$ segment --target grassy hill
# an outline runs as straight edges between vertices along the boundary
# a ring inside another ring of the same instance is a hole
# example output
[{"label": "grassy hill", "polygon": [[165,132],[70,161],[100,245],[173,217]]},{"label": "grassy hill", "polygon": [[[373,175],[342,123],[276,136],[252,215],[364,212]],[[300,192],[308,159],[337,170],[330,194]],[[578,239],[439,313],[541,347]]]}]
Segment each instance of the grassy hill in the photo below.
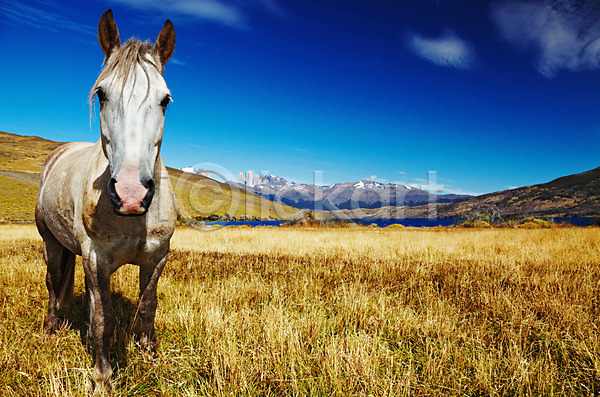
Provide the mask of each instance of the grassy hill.
[{"label": "grassy hill", "polygon": [[522,187],[488,194],[475,197],[455,203],[441,204],[438,208],[438,213],[442,216],[451,216],[489,209],[495,207],[504,215],[526,214],[536,216],[586,216],[600,214],[600,168],[581,173],[562,177],[546,183]]},{"label": "grassy hill", "polygon": [[[220,217],[226,214],[236,218],[245,217],[280,219],[296,217],[298,210],[288,206],[275,203],[239,189],[203,176],[190,174],[168,167],[169,175],[175,191],[180,217],[185,220],[204,219],[214,216]],[[0,131],[0,192],[0,222],[30,222],[34,220],[34,211],[39,181],[39,173],[44,160],[51,151],[62,143],[48,140],[34,136],[24,136]]]},{"label": "grassy hill", "polygon": [[239,218],[243,217],[252,218],[288,219],[296,217],[300,211],[295,208],[270,201],[248,192],[243,189],[219,182],[207,177],[183,172],[179,170],[167,167],[174,189],[177,201],[177,206],[180,217],[184,219],[200,219],[207,218],[212,215],[222,217],[227,214],[231,217]]},{"label": "grassy hill", "polygon": [[[436,207],[438,217],[446,218],[466,216],[475,213],[484,213],[494,209],[504,216],[520,215],[550,217],[559,216],[595,216],[600,214],[600,167],[581,173],[561,177],[546,183],[528,186],[486,194],[451,203],[438,203]],[[364,210],[367,216],[377,218],[390,218],[397,217],[420,218],[427,217],[430,210],[428,205],[399,208],[388,207],[372,210]]]},{"label": "grassy hill", "polygon": [[45,158],[50,151],[62,144],[62,142],[56,142],[48,140],[35,136],[23,136],[0,131],[0,170],[7,171],[16,171],[31,174],[39,174],[42,165]]},{"label": "grassy hill", "polygon": [[4,194],[0,196],[0,222],[21,222],[34,220],[34,211],[38,188],[40,169],[47,154],[62,143],[56,142],[33,136],[23,136],[4,132],[0,132],[0,190]]}]

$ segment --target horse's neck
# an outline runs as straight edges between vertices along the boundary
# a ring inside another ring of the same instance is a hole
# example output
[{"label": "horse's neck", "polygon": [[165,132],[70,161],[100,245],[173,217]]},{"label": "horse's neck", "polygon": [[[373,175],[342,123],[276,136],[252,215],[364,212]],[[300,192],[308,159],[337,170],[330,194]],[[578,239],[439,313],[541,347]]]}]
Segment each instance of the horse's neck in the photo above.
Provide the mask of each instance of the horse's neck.
[{"label": "horse's neck", "polygon": [[96,172],[105,170],[109,163],[107,158],[104,152],[101,138],[95,144],[90,147],[89,152],[89,163],[90,167],[96,170]]}]

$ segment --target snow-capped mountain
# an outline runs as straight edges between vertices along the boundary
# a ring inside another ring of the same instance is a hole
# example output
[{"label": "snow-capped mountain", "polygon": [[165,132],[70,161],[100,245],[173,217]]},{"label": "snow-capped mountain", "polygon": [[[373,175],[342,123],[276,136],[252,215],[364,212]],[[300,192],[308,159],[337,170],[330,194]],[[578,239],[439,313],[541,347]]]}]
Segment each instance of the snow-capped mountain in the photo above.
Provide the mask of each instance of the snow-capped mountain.
[{"label": "snow-capped mountain", "polygon": [[321,208],[331,210],[339,209],[378,208],[386,206],[415,206],[435,202],[441,203],[461,200],[471,196],[450,194],[442,195],[436,195],[411,186],[394,184],[385,184],[370,180],[347,183],[339,183],[327,186],[317,186],[310,184],[296,184],[281,177],[270,175],[255,175],[252,180],[252,187],[248,183],[236,182],[227,182],[233,185],[244,188],[253,193],[273,201],[280,202],[301,209],[308,209]]}]

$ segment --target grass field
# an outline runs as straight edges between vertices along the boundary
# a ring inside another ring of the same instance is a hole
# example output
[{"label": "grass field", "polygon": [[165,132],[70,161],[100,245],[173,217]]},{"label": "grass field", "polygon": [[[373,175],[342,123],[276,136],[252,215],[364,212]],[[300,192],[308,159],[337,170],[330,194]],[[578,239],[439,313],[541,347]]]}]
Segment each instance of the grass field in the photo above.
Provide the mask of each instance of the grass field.
[{"label": "grass field", "polygon": [[[179,228],[174,236],[171,256],[159,285],[159,304],[156,323],[160,347],[156,360],[144,355],[136,340],[137,273],[134,266],[125,266],[112,277],[117,324],[111,356],[114,371],[113,382],[118,395],[383,395],[597,395],[600,391],[600,228],[513,229],[379,229],[225,228],[211,232]],[[56,337],[45,338],[42,326],[46,305],[45,274],[40,241],[33,226],[0,226],[0,396],[40,395],[83,396],[90,393],[92,356],[86,349],[87,310],[80,264],[77,268],[74,304],[59,314],[65,320]]]}]

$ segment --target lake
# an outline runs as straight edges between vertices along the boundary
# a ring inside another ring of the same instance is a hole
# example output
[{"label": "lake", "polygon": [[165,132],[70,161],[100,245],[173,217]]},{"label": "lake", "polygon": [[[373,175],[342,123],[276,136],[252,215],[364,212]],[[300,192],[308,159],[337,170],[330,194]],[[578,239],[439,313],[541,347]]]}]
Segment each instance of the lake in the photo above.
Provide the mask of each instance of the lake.
[{"label": "lake", "polygon": [[[432,219],[424,218],[402,218],[400,219],[350,219],[357,224],[368,225],[375,224],[379,227],[385,227],[394,224],[401,224],[405,226],[416,227],[450,226],[456,223],[453,218],[436,218]],[[224,221],[204,222],[205,225],[236,226],[242,225],[257,226],[279,226],[286,220],[269,220],[267,221],[236,221],[226,222]],[[557,223],[568,222],[576,226],[585,226],[595,223],[592,217],[550,217],[548,218],[543,218]]]}]

